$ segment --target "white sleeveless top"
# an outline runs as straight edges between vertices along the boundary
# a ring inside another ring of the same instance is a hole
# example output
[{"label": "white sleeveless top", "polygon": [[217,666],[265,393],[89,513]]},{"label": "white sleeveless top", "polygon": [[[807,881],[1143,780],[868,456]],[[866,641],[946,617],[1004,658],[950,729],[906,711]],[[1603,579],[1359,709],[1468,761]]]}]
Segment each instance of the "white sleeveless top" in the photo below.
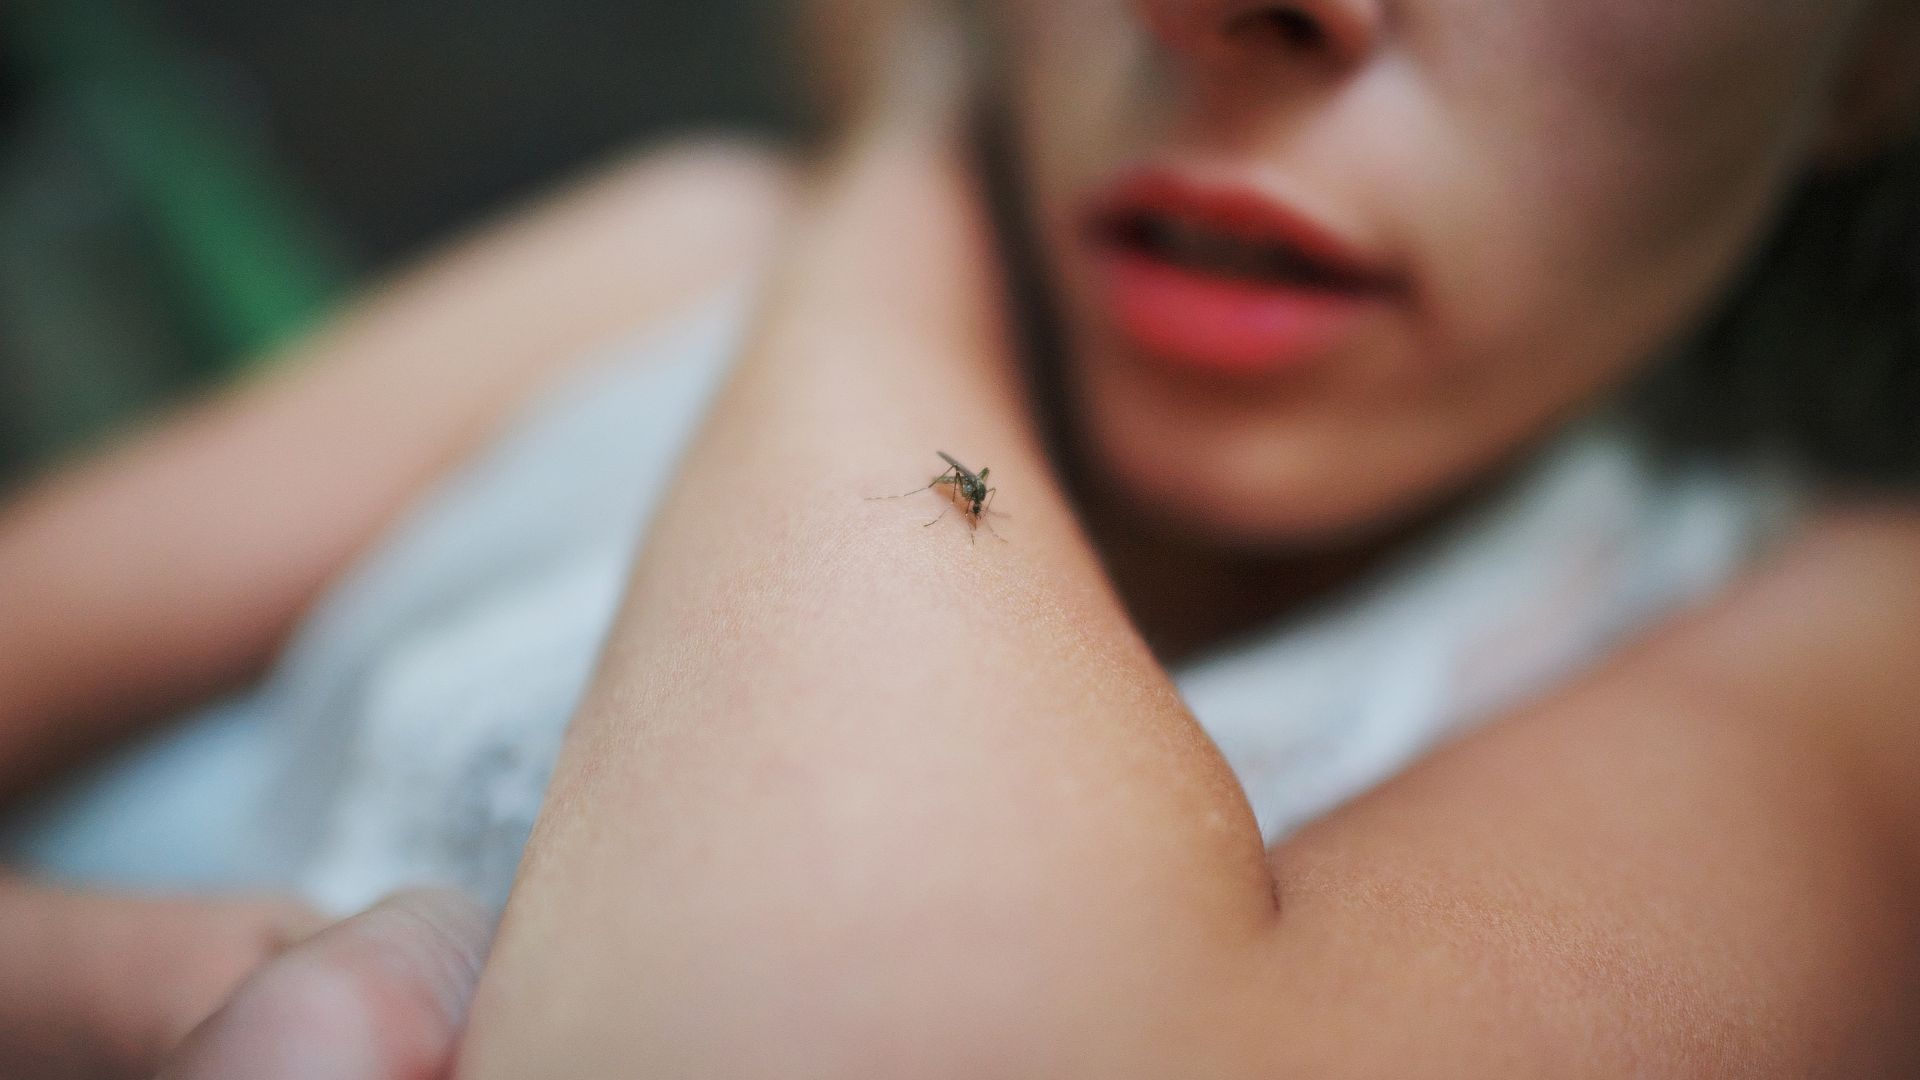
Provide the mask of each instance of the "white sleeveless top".
[{"label": "white sleeveless top", "polygon": [[[154,862],[167,850],[203,852],[200,879],[295,883],[324,908],[347,912],[407,884],[453,884],[492,902],[503,901],[569,720],[614,616],[638,537],[737,348],[749,299],[743,290],[615,350],[532,408],[502,440],[431,494],[315,612],[262,689],[179,735],[55,801],[0,844],[97,878],[116,878],[114,859]],[[1625,635],[1721,584],[1796,515],[1795,485],[1747,472],[1659,468],[1621,425],[1594,420],[1568,433],[1495,497],[1342,596],[1174,672],[1179,690],[1243,782],[1268,842],[1389,777],[1441,740],[1563,679]]]}]

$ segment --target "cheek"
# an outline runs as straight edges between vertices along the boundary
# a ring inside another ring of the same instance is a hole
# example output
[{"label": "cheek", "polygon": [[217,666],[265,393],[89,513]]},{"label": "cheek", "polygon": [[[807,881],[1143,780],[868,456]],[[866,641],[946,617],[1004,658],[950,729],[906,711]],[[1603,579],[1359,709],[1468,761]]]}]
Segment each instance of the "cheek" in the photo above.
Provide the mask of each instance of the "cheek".
[{"label": "cheek", "polygon": [[1229,402],[1181,395],[1122,361],[1091,318],[1073,318],[1076,263],[1059,249],[1081,186],[1133,152],[1166,142],[1179,123],[1177,95],[1161,82],[1130,5],[1120,0],[1001,0],[998,11],[1034,199],[1083,353],[1072,377],[1095,460],[1174,524],[1251,542],[1337,534],[1404,514],[1478,476],[1633,369],[1702,309],[1755,240],[1808,141],[1845,18],[1816,0],[1408,0],[1389,50],[1337,96],[1317,103],[1310,124],[1283,110],[1261,150],[1274,168],[1329,194],[1379,230],[1419,281],[1413,309],[1329,379],[1285,400]]},{"label": "cheek", "polygon": [[1423,86],[1430,157],[1453,165],[1430,172],[1429,217],[1414,226],[1446,331],[1468,352],[1504,351],[1501,340],[1519,334],[1533,352],[1615,353],[1616,363],[1629,364],[1700,311],[1758,237],[1813,135],[1820,97],[1847,20],[1810,0],[1570,3],[1456,0],[1444,25],[1409,27]]}]

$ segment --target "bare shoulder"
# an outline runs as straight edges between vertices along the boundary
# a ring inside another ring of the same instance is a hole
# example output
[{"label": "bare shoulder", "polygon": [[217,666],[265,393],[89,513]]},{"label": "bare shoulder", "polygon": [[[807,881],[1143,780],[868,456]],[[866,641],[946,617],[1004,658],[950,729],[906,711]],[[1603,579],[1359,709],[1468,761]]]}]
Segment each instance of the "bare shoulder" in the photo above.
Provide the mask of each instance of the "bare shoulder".
[{"label": "bare shoulder", "polygon": [[606,269],[617,278],[653,280],[667,270],[678,278],[700,278],[703,271],[729,272],[770,255],[772,242],[791,207],[796,180],[794,163],[777,144],[748,137],[713,134],[688,137],[631,151],[587,172],[482,235],[493,243],[566,246],[582,254],[604,250],[612,258]]},{"label": "bare shoulder", "polygon": [[263,378],[224,399],[222,415],[245,420],[286,447],[301,432],[356,430],[387,510],[418,492],[425,480],[470,453],[528,400],[608,344],[670,319],[767,262],[776,247],[793,201],[792,169],[780,150],[744,139],[710,136],[650,147],[601,166],[525,205],[488,221],[366,290],[362,298],[301,342]]},{"label": "bare shoulder", "polygon": [[1828,741],[1861,799],[1874,798],[1876,817],[1920,868],[1920,501],[1883,498],[1834,504],[1813,517],[1796,541],[1703,612],[1665,650],[1680,675],[1717,688],[1729,708],[1762,724],[1815,732]]},{"label": "bare shoulder", "polygon": [[[1833,503],[1813,516],[1791,544],[1690,619],[1685,619],[1649,659],[1671,665],[1674,674],[1717,689],[1729,706],[1760,721],[1814,727],[1843,745],[1853,744],[1872,761],[1874,771],[1902,769],[1897,788],[1920,792],[1920,622],[1920,501],[1879,498]],[[1920,801],[1909,808],[1920,815]]]},{"label": "bare shoulder", "polygon": [[[1920,585],[1920,511],[1890,503],[1859,504],[1820,513],[1790,545],[1729,589],[1629,646],[1595,672],[1447,749],[1309,829],[1270,855],[1283,897],[1278,972],[1331,965],[1387,997],[1318,995],[1297,1004],[1307,1032],[1344,1032],[1391,1062],[1422,1054],[1438,1075],[1910,1075],[1920,1056],[1909,1018],[1920,1005]],[[1368,1020],[1408,988],[1449,1006],[1388,1031]]]},{"label": "bare shoulder", "polygon": [[650,146],[601,165],[538,199],[481,225],[372,292],[362,311],[376,322],[407,320],[410,334],[453,323],[485,328],[483,337],[519,346],[485,350],[513,358],[508,363],[550,367],[555,357],[677,313],[769,259],[794,201],[794,166],[779,147],[746,138],[713,135]]},{"label": "bare shoulder", "polygon": [[[1920,605],[1920,496],[1909,498],[1853,498],[1830,503],[1811,518],[1793,543],[1754,582],[1763,590],[1810,586],[1870,589],[1875,596],[1862,605],[1846,605],[1857,617],[1878,614],[1912,616]],[[1835,594],[1832,600],[1857,599]],[[1876,625],[1869,619],[1862,627]]]},{"label": "bare shoulder", "polygon": [[[1790,543],[1731,596],[1728,606],[1759,613],[1774,613],[1783,605],[1815,604],[1813,610],[1829,616],[1844,614],[1865,633],[1881,627],[1881,618],[1913,617],[1920,606],[1920,500],[1889,497],[1836,500],[1813,514]],[[1868,596],[1856,595],[1853,590],[1867,590]]]}]

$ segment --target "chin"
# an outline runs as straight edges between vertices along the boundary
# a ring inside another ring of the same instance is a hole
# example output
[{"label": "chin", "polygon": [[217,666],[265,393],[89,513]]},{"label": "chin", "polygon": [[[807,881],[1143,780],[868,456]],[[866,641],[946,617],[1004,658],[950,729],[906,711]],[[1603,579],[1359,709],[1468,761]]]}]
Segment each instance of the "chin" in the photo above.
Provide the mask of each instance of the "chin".
[{"label": "chin", "polygon": [[1290,552],[1367,542],[1424,515],[1476,476],[1474,464],[1444,452],[1446,440],[1424,441],[1408,425],[1363,420],[1304,402],[1185,400],[1161,390],[1110,384],[1090,386],[1082,400],[1081,441],[1095,481],[1142,527],[1170,539],[1250,552]]}]

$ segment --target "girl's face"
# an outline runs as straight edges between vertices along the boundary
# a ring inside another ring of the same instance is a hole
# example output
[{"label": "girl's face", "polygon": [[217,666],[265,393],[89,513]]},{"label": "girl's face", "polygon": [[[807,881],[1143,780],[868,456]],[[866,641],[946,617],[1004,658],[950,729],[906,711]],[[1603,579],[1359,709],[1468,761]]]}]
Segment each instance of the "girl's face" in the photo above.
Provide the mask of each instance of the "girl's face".
[{"label": "girl's face", "polygon": [[1079,431],[1105,485],[1163,526],[1218,542],[1262,546],[1310,542],[1377,529],[1448,497],[1623,380],[1704,311],[1762,234],[1784,191],[1820,148],[1872,0],[995,0],[991,19],[1003,49],[1043,254],[1058,284],[1072,350],[1067,373]]}]

